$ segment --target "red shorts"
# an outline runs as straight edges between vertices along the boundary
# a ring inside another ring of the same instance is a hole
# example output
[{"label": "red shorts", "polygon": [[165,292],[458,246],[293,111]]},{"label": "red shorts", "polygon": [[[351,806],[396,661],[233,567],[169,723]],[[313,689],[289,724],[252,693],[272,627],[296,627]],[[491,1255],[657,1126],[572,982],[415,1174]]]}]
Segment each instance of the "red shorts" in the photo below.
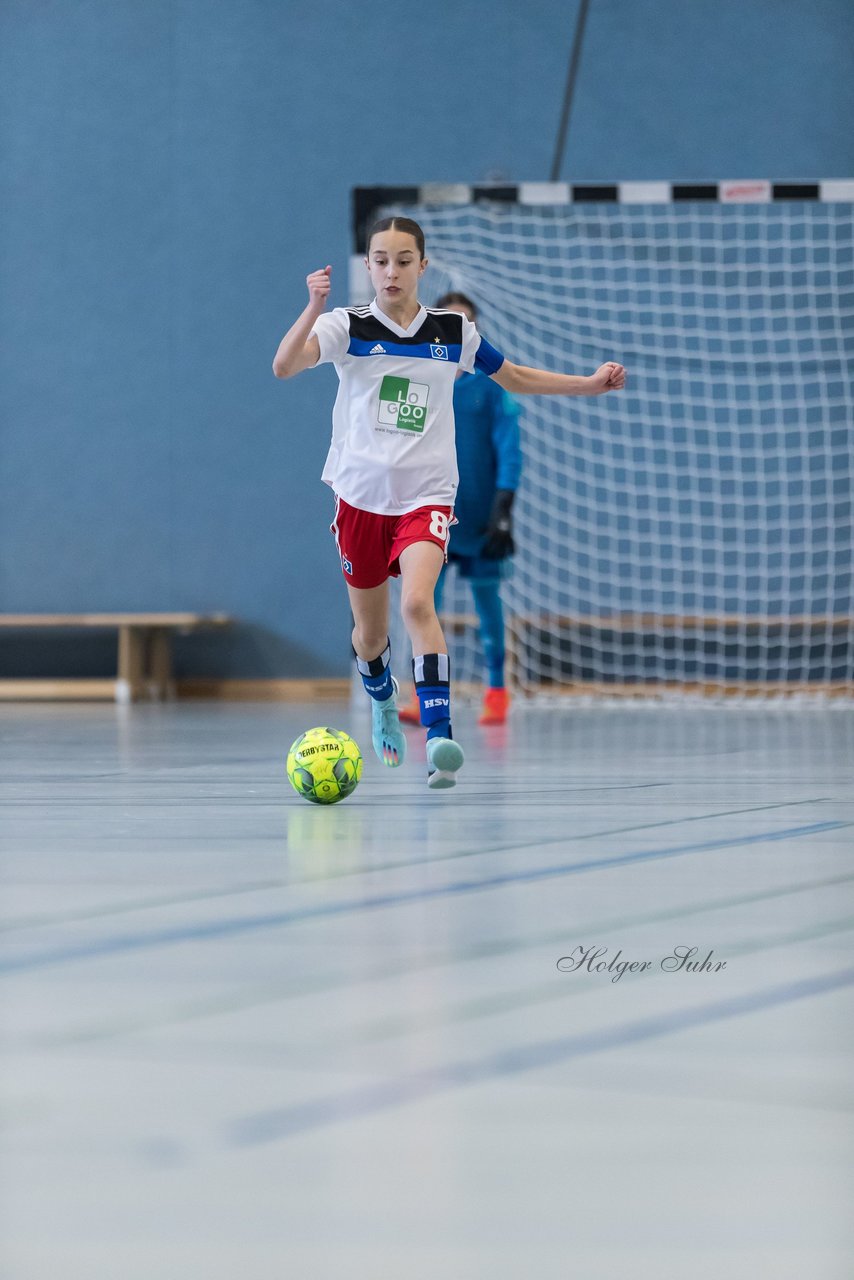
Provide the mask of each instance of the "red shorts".
[{"label": "red shorts", "polygon": [[335,537],[345,579],[349,585],[362,589],[369,589],[381,585],[390,576],[400,576],[399,556],[406,547],[414,543],[428,541],[439,545],[446,557],[453,514],[450,506],[426,506],[401,515],[386,515],[363,511],[348,505],[341,497],[336,497],[336,514],[331,530]]}]

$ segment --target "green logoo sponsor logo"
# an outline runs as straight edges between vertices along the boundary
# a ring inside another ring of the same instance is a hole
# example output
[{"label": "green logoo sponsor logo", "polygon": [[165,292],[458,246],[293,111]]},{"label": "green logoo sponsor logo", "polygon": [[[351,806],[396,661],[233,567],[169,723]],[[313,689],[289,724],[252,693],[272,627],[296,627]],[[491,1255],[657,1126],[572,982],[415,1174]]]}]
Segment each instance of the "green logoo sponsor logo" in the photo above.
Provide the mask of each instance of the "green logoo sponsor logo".
[{"label": "green logoo sponsor logo", "polygon": [[427,384],[420,384],[401,377],[386,375],[383,379],[379,394],[379,406],[378,421],[384,425],[389,425],[415,432],[423,431],[425,422],[429,388]]}]

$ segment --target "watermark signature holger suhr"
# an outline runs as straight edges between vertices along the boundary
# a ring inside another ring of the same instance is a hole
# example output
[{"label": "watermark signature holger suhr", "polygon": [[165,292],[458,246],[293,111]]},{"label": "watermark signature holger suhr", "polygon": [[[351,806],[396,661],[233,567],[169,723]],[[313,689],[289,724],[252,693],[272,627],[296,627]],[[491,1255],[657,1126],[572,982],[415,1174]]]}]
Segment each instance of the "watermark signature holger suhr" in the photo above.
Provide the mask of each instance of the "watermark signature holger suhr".
[{"label": "watermark signature holger suhr", "polygon": [[699,958],[699,949],[694,946],[677,946],[666,956],[657,961],[621,959],[623,953],[620,949],[608,960],[609,947],[579,945],[569,954],[558,959],[557,968],[562,972],[585,972],[609,974],[612,982],[616,982],[626,974],[648,972],[656,967],[665,973],[718,973],[726,968],[726,960],[715,960],[713,950],[709,950],[703,959]]}]

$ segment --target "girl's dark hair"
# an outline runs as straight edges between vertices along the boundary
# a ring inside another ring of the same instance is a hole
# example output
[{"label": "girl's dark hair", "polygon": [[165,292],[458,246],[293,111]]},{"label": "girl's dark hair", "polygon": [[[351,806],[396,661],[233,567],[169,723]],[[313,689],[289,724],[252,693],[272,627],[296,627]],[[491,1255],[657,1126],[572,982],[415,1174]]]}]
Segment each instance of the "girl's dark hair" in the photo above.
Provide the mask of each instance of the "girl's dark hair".
[{"label": "girl's dark hair", "polygon": [[437,301],[435,307],[447,309],[457,306],[464,306],[469,310],[473,319],[477,320],[478,309],[474,302],[466,295],[461,292],[455,291],[451,291],[441,296]]},{"label": "girl's dark hair", "polygon": [[425,239],[423,230],[418,223],[411,219],[403,217],[388,217],[375,222],[369,229],[367,239],[367,251],[369,255],[372,238],[376,234],[389,230],[396,230],[410,235],[415,239],[422,261],[425,256]]}]

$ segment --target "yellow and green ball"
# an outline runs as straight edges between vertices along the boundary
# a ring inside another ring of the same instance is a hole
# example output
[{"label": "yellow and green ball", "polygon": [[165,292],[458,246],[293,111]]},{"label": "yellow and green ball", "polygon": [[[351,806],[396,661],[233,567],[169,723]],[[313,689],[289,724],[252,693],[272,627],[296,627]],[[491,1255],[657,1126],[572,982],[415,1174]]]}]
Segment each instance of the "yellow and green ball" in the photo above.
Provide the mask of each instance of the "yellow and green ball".
[{"label": "yellow and green ball", "polygon": [[315,727],[301,734],[291,746],[287,760],[287,774],[292,785],[299,795],[310,802],[320,804],[335,804],[354,792],[361,776],[363,760],[358,744],[345,732],[327,727]]}]

